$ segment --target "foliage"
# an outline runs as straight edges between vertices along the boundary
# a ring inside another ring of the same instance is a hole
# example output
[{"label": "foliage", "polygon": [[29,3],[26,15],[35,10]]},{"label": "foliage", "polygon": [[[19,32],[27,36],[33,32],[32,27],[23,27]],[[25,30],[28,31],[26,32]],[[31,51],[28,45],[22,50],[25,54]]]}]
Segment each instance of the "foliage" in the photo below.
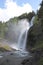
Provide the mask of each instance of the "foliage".
[{"label": "foliage", "polygon": [[43,0],[42,1],[41,5],[40,3],[41,6],[38,12],[37,13],[37,14],[39,18],[39,19],[43,19]]},{"label": "foliage", "polygon": [[0,37],[4,38],[2,37],[4,37],[5,27],[5,23],[2,23],[1,21],[0,26]]},{"label": "foliage", "polygon": [[10,22],[13,23],[18,22],[19,18],[17,17],[13,17],[15,18],[12,18],[8,21],[6,22]]},{"label": "foliage", "polygon": [[25,18],[29,20],[30,21],[35,14],[34,12],[29,12],[31,13],[25,13],[18,17],[20,19],[25,19]]},{"label": "foliage", "polygon": [[37,14],[34,19],[33,24],[38,24],[39,22]]}]

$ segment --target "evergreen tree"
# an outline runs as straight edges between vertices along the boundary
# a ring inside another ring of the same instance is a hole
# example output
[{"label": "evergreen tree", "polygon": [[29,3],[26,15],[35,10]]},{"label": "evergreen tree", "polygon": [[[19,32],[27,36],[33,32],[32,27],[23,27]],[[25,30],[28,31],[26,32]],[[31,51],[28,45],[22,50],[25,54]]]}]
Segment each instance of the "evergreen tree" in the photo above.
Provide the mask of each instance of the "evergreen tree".
[{"label": "evergreen tree", "polygon": [[42,1],[42,3],[39,5],[41,6],[38,12],[37,12],[39,19],[43,19],[43,4],[43,0]]},{"label": "evergreen tree", "polygon": [[41,6],[38,12],[37,12],[40,23],[41,21],[42,33],[43,33],[43,0],[42,1],[42,3],[39,5]]}]

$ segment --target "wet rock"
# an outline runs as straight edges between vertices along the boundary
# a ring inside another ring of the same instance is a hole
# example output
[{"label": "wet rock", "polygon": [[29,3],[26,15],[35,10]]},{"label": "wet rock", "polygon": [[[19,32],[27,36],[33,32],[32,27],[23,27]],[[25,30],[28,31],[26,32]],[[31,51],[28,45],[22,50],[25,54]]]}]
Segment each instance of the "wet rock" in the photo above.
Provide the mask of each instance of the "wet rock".
[{"label": "wet rock", "polygon": [[[41,64],[40,59],[42,59],[43,57],[43,49],[40,49],[33,51],[32,56],[33,57],[26,59],[22,61],[22,65],[42,65],[37,62],[40,62]],[[42,61],[43,63],[43,60]]]}]

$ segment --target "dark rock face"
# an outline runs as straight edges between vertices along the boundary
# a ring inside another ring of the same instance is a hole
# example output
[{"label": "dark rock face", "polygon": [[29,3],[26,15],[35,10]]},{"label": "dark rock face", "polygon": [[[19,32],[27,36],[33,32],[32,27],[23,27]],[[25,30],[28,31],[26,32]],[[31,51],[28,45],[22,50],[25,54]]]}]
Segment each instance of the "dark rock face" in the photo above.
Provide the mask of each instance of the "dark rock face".
[{"label": "dark rock face", "polygon": [[28,32],[27,39],[27,50],[29,47],[32,48],[38,43],[41,41],[43,41],[43,30],[42,32],[43,28],[41,24],[41,22],[39,22],[39,23],[32,26]]}]

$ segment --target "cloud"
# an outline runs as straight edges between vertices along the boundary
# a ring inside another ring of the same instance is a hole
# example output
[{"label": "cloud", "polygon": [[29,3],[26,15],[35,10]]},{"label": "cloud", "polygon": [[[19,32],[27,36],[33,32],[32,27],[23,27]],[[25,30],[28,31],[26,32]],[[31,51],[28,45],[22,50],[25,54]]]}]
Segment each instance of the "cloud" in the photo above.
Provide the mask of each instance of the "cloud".
[{"label": "cloud", "polygon": [[21,5],[23,6],[17,5],[17,3],[12,0],[6,0],[5,5],[3,9],[1,7],[0,10],[0,21],[6,21],[15,16],[18,16],[22,14],[28,12],[26,13],[32,12],[32,8],[30,4],[28,3]]}]

